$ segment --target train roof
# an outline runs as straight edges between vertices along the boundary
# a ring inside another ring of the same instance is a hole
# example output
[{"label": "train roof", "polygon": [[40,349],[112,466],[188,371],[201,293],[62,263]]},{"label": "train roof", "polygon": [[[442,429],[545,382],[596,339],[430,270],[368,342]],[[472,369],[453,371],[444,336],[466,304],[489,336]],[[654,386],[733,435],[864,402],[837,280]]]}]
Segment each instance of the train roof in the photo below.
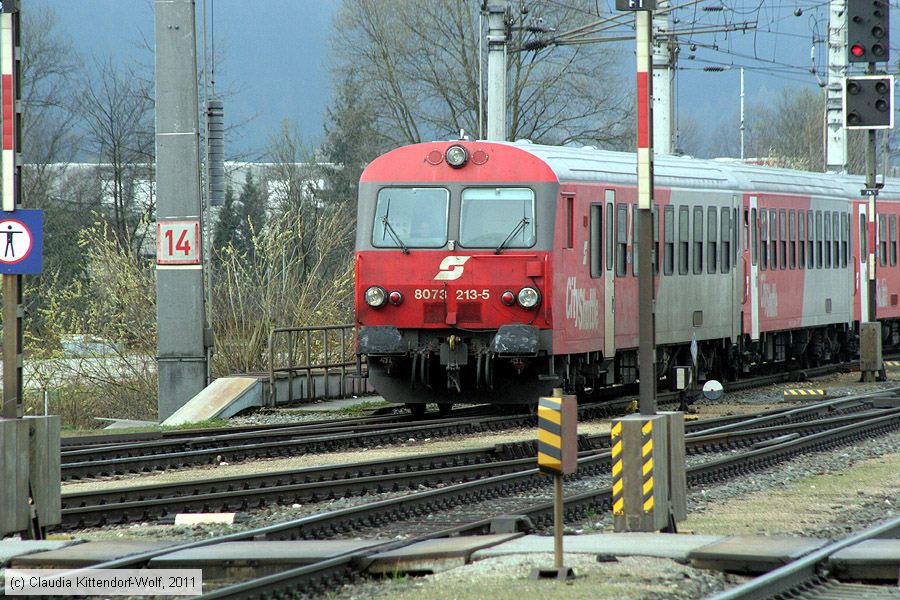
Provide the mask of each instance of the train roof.
[{"label": "train roof", "polygon": [[[654,178],[657,186],[705,189],[717,189],[750,192],[845,197],[861,197],[860,191],[866,182],[862,176],[819,173],[747,164],[734,159],[700,159],[684,156],[654,155]],[[601,150],[591,146],[581,147],[538,145],[527,141],[500,142],[515,147],[539,158],[551,168],[560,182],[597,182],[636,185],[636,155],[632,153]],[[888,179],[879,195],[880,199],[900,200],[900,179]]]}]

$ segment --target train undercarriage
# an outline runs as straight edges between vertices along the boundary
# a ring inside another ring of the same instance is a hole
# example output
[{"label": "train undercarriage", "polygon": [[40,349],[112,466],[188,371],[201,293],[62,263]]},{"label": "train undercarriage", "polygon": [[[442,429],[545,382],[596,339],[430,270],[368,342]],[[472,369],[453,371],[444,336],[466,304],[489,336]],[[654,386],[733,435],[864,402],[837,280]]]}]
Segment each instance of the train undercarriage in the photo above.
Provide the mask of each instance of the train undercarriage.
[{"label": "train undercarriage", "polygon": [[[607,385],[635,383],[639,377],[636,349],[619,351],[613,359],[607,359],[599,352],[553,356],[541,349],[540,331],[518,324],[513,330],[487,331],[437,330],[401,332],[392,327],[389,336],[370,328],[361,328],[362,353],[368,355],[368,376],[373,387],[388,401],[406,404],[415,412],[424,410],[424,402],[435,403],[444,410],[456,403],[472,404],[529,405],[558,387],[587,400]],[[696,365],[690,343],[657,347],[657,370],[661,387],[673,387],[675,367],[694,366],[695,381],[714,379],[729,381],[786,367],[807,368],[851,360],[858,352],[858,330],[856,326],[842,324],[762,334],[759,340],[751,340],[746,334],[734,342],[730,339],[703,340],[696,343]],[[900,344],[900,321],[883,321],[884,349],[895,348]]]}]

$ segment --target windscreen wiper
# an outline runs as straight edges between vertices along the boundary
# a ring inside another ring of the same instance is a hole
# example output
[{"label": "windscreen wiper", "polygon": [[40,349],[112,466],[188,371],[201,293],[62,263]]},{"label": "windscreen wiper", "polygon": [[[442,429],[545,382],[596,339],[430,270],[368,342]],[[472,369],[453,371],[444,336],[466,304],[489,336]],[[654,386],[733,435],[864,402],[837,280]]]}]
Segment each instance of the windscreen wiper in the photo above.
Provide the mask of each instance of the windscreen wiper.
[{"label": "windscreen wiper", "polygon": [[390,223],[386,214],[385,216],[381,218],[383,225],[384,230],[388,232],[396,244],[400,247],[404,254],[409,254],[409,249],[400,238],[396,231]]},{"label": "windscreen wiper", "polygon": [[514,229],[508,235],[495,250],[495,254],[500,254],[502,251],[511,240],[531,222],[527,217],[523,217],[516,225]]}]

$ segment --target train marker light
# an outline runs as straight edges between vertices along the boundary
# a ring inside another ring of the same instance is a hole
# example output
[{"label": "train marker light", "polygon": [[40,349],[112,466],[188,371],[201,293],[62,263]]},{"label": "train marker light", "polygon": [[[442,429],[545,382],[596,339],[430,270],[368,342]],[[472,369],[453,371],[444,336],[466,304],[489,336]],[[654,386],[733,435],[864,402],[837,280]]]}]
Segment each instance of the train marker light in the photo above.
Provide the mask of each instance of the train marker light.
[{"label": "train marker light", "polygon": [[390,292],[389,297],[389,302],[393,305],[399,305],[402,303],[403,299],[401,292],[395,290],[395,291]]},{"label": "train marker light", "polygon": [[515,302],[516,298],[512,291],[506,290],[501,296],[501,300],[504,305],[508,306],[512,306]]},{"label": "train marker light", "polygon": [[463,146],[457,145],[453,145],[448,148],[445,155],[446,160],[449,165],[454,168],[460,168],[465,165],[468,159],[468,152]]},{"label": "train marker light", "polygon": [[535,288],[529,287],[525,287],[520,290],[518,294],[518,303],[524,308],[530,309],[536,307],[540,302],[541,297],[539,292]]},{"label": "train marker light", "polygon": [[379,286],[371,286],[366,291],[364,296],[366,304],[373,308],[379,308],[384,305],[387,299],[387,295],[384,289]]}]

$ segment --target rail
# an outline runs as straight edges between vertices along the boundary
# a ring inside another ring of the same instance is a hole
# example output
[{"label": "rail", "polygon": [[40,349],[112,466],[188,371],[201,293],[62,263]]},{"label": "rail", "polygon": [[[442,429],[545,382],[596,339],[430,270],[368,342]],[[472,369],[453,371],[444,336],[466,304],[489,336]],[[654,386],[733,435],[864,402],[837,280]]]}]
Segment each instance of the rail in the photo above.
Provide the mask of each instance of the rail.
[{"label": "rail", "polygon": [[[335,374],[339,375],[338,392],[341,397],[348,393],[348,378],[352,381],[349,393],[361,393],[365,391],[365,382],[356,375],[363,370],[362,358],[356,356],[353,345],[355,325],[349,324],[336,325],[308,327],[279,327],[271,330],[268,342],[269,405],[275,406],[278,401],[278,391],[277,378],[286,377],[288,401],[301,400],[311,400],[317,397],[315,380],[320,377],[323,383],[321,396],[328,397],[331,385],[330,379]],[[294,379],[299,376],[304,377],[304,385],[300,385],[300,397],[294,395]]]}]

